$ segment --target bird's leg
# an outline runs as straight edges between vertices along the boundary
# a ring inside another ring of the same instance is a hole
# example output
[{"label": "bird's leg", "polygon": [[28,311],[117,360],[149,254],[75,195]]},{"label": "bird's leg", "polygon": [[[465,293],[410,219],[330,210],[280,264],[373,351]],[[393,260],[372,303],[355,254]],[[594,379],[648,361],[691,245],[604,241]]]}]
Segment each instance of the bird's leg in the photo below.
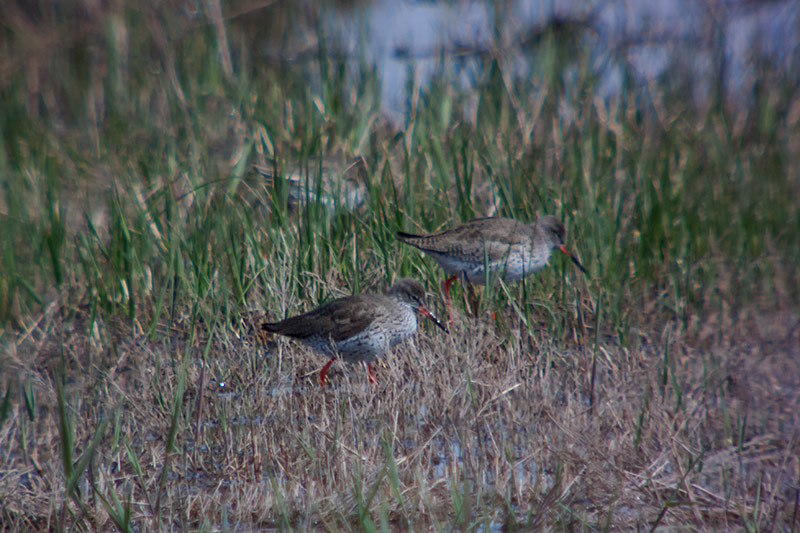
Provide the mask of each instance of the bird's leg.
[{"label": "bird's leg", "polygon": [[443,283],[443,290],[445,295],[447,311],[448,315],[448,322],[452,323],[452,306],[450,294],[450,288],[453,282],[457,279],[458,275],[452,275]]},{"label": "bird's leg", "polygon": [[367,366],[369,381],[372,384],[377,384],[377,382],[374,374],[373,369],[370,363],[367,363],[366,366]]},{"label": "bird's leg", "polygon": [[328,371],[331,365],[332,365],[336,358],[332,357],[323,368],[320,373],[320,386],[324,388],[325,382],[325,378]]}]

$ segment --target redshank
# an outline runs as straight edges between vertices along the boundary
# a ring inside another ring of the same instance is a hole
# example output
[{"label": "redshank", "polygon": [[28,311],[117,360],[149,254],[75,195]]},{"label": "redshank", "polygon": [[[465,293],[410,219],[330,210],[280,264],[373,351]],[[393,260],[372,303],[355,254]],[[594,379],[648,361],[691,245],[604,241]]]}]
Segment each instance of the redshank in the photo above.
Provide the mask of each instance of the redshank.
[{"label": "redshank", "polygon": [[[297,212],[306,202],[319,203],[326,207],[328,215],[340,209],[347,211],[355,211],[362,207],[368,198],[367,184],[369,175],[364,156],[359,156],[347,161],[344,165],[335,157],[323,160],[311,159],[305,165],[287,168],[283,176],[287,190],[287,207],[290,212]],[[269,190],[274,189],[275,172],[274,165],[256,164],[253,168],[266,178]]]},{"label": "redshank", "polygon": [[439,320],[424,307],[425,290],[419,281],[411,278],[404,278],[395,283],[385,294],[358,294],[337,299],[309,312],[274,323],[266,323],[261,326],[263,330],[292,338],[304,343],[331,358],[320,372],[320,384],[324,386],[326,373],[337,357],[347,362],[366,362],[370,382],[376,383],[371,363],[392,347],[411,337],[417,330],[416,311],[432,320],[440,329],[446,330]]},{"label": "redshank", "polygon": [[585,274],[585,269],[574,255],[568,251],[564,243],[565,229],[559,219],[551,215],[543,215],[536,222],[529,224],[506,218],[481,218],[468,221],[455,228],[440,233],[421,236],[398,231],[398,239],[419,249],[432,256],[450,276],[443,285],[448,308],[450,304],[449,287],[458,276],[464,277],[468,282],[485,285],[487,278],[491,281],[496,280],[499,274],[506,282],[515,282],[540,269],[546,265],[553,249],[558,250],[568,255]]}]

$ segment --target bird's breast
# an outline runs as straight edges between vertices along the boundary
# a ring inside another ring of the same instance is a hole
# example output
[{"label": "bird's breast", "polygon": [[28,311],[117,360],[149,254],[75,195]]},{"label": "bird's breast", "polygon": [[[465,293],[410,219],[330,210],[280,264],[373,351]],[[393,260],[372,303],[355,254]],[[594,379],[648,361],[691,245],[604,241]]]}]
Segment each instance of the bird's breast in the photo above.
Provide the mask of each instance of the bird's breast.
[{"label": "bird's breast", "polygon": [[417,319],[414,311],[406,305],[402,305],[399,312],[389,317],[381,324],[382,328],[386,331],[390,346],[394,346],[402,342],[412,336],[417,331]]}]

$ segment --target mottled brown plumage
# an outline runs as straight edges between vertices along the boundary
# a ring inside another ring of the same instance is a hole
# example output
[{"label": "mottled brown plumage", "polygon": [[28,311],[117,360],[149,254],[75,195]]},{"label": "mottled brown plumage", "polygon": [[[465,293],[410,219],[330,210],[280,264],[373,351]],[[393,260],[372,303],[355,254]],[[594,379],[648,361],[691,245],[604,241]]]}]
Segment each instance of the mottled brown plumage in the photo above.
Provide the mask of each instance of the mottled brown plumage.
[{"label": "mottled brown plumage", "polygon": [[499,276],[509,282],[517,281],[546,265],[554,248],[570,256],[573,262],[585,273],[585,269],[574,255],[567,250],[564,243],[565,230],[563,225],[555,216],[543,215],[533,225],[506,218],[481,218],[468,221],[455,228],[435,234],[421,236],[402,232],[397,234],[399,240],[416,247],[434,258],[451,277],[445,282],[444,291],[449,303],[449,286],[458,275],[472,283],[485,285],[487,278],[493,282]]},{"label": "mottled brown plumage", "polygon": [[324,385],[326,372],[337,356],[348,362],[367,362],[370,380],[375,381],[370,363],[385,353],[388,349],[413,335],[417,328],[416,311],[433,320],[441,329],[445,328],[424,306],[425,290],[419,282],[411,278],[404,278],[391,287],[386,294],[360,294],[337,299],[307,313],[289,318],[279,322],[262,324],[263,330],[293,338],[310,346],[331,358],[321,372],[320,381]]}]

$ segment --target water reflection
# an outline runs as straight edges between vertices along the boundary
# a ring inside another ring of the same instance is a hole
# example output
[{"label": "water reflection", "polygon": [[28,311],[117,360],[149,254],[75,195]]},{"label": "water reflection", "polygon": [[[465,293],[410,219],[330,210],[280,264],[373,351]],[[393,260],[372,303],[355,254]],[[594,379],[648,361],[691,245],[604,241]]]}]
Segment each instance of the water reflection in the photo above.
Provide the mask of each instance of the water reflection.
[{"label": "water reflection", "polygon": [[[622,0],[590,3],[571,0],[560,2],[527,1],[493,2],[427,2],[376,0],[349,7],[328,8],[320,16],[327,51],[333,55],[347,57],[355,74],[357,60],[378,69],[382,84],[382,108],[392,118],[404,117],[410,86],[423,87],[435,74],[451,77],[468,90],[475,70],[487,53],[500,56],[519,78],[539,75],[536,62],[529,62],[547,31],[558,31],[582,50],[591,50],[603,95],[611,95],[620,88],[624,71],[638,75],[638,82],[669,81],[681,68],[692,82],[692,97],[700,103],[718,86],[743,98],[755,82],[754,61],[768,61],[796,77],[799,52],[800,2],[736,2],[712,4],[679,0],[656,2],[648,0]],[[283,50],[284,57],[297,55]]]}]

